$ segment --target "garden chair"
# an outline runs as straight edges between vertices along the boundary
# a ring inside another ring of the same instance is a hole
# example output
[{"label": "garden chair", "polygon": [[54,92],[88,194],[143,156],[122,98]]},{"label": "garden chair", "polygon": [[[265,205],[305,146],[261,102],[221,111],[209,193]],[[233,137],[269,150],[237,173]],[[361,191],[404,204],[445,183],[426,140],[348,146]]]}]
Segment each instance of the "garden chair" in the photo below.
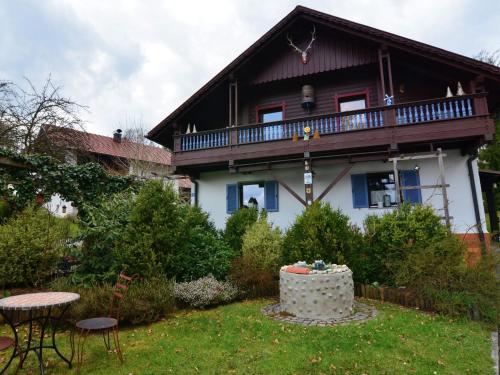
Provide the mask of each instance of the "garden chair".
[{"label": "garden chair", "polygon": [[112,333],[115,347],[118,357],[123,364],[123,359],[120,347],[118,334],[119,330],[118,328],[121,305],[133,279],[132,277],[127,276],[122,272],[119,276],[114,288],[107,317],[90,318],[76,322],[76,327],[79,334],[77,345],[77,371],[78,373],[83,362],[84,350],[84,346],[86,339],[90,333],[102,332],[105,346],[107,350],[111,350],[110,337],[110,332]]}]

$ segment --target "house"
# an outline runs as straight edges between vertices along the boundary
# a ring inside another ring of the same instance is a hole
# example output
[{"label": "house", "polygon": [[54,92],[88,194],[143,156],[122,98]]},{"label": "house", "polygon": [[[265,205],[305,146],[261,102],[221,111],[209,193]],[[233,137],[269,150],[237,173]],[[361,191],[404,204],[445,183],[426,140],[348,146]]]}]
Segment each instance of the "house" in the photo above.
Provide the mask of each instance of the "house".
[{"label": "house", "polygon": [[438,48],[307,8],[298,6],[148,133],[149,139],[172,149],[172,165],[176,173],[190,175],[194,183],[193,200],[209,213],[220,229],[228,216],[240,207],[253,206],[266,209],[274,224],[286,229],[305,207],[317,199],[327,202],[350,216],[352,222],[361,226],[367,214],[382,214],[404,202],[431,204],[455,233],[463,235],[472,250],[478,251],[481,242],[487,241],[485,219],[476,159],[478,148],[493,139],[494,127],[489,113],[500,107],[500,68]]},{"label": "house", "polygon": [[[90,162],[96,162],[102,165],[109,173],[126,176],[133,176],[141,180],[157,179],[170,180],[173,184],[174,188],[183,199],[190,200],[191,181],[187,178],[172,175],[171,164],[171,154],[169,150],[159,147],[131,141],[123,137],[120,129],[116,130],[112,137],[89,133],[72,129],[59,130],[52,126],[48,129],[44,128],[45,136],[55,138],[57,143],[71,145],[64,148],[64,159],[66,163],[75,164]],[[56,193],[46,205],[56,216],[76,216],[76,209],[71,203],[64,200]],[[72,139],[78,142],[65,142],[69,133]]]}]

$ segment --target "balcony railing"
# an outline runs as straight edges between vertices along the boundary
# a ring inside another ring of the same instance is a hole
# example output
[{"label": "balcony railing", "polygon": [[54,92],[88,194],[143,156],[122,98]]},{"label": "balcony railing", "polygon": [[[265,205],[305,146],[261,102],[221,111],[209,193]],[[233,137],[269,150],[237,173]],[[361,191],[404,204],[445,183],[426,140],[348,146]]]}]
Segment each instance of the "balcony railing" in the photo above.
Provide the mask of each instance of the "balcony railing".
[{"label": "balcony railing", "polygon": [[188,134],[176,135],[175,151],[188,151],[218,148],[233,145],[240,145],[290,139],[295,135],[302,138],[304,127],[309,126],[313,135],[316,131],[321,135],[325,135],[372,129],[391,126],[403,126],[471,117],[476,115],[478,99],[481,104],[481,114],[487,114],[484,94],[468,95],[397,104],[392,106],[376,107],[361,110],[318,115],[281,121],[255,124],[200,132]]}]

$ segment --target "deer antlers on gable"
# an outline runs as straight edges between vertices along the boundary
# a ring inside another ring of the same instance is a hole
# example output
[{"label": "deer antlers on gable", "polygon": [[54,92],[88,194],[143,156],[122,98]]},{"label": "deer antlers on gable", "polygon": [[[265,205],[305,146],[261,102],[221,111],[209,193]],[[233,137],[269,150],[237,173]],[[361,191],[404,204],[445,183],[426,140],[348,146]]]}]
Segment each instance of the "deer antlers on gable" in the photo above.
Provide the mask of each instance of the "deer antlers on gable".
[{"label": "deer antlers on gable", "polygon": [[303,64],[307,64],[307,63],[309,59],[309,53],[308,53],[311,48],[313,43],[316,40],[315,27],[313,24],[313,29],[311,32],[311,39],[309,43],[305,49],[303,50],[297,47],[293,42],[289,35],[287,33],[287,39],[289,43],[289,47],[290,46],[297,52],[301,55],[301,60]]}]

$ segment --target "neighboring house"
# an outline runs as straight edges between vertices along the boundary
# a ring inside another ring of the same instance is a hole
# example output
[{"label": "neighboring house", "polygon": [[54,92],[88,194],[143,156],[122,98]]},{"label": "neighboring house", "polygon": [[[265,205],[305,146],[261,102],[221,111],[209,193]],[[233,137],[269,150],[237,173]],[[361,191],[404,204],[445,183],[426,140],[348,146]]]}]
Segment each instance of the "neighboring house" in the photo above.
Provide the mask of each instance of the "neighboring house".
[{"label": "neighboring house", "polygon": [[[122,137],[121,130],[117,129],[112,137],[105,136],[73,130],[68,130],[61,132],[52,132],[62,138],[61,134],[66,133],[81,140],[79,148],[71,147],[65,150],[65,163],[76,164],[91,162],[96,162],[102,165],[111,173],[121,175],[127,175],[146,180],[155,179],[167,180],[172,182],[175,190],[186,200],[190,200],[190,189],[191,181],[185,178],[172,175],[171,166],[171,152],[163,148],[130,141]],[[46,205],[56,216],[75,216],[77,211],[70,202],[64,200],[56,193]]]},{"label": "neighboring house", "polygon": [[[360,226],[367,215],[384,213],[403,202],[431,204],[456,233],[464,234],[471,247],[477,249],[486,229],[476,158],[478,148],[493,138],[494,128],[489,112],[500,107],[500,68],[463,56],[379,30],[299,6],[290,13],[152,130],[147,137],[173,150],[172,165],[175,172],[192,176],[194,200],[215,220],[217,227],[222,228],[228,216],[240,207],[256,205],[267,210],[272,221],[282,228],[288,227],[307,204],[319,199],[348,214],[352,222]],[[305,127],[310,127],[310,141],[303,140]],[[442,149],[440,166],[438,149]]]}]

